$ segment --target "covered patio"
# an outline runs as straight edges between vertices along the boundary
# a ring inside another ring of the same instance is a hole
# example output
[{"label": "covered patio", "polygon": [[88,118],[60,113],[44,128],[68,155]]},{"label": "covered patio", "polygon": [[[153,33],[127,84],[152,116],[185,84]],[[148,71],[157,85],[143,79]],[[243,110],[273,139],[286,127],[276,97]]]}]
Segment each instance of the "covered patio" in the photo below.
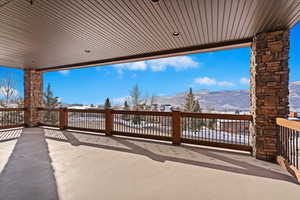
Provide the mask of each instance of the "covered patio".
[{"label": "covered patio", "polygon": [[2,199],[68,199],[72,200],[89,199],[181,199],[185,198],[192,199],[263,199],[267,200],[286,199],[297,199],[300,194],[299,186],[286,171],[276,164],[257,160],[246,153],[235,151],[227,151],[213,148],[185,145],[181,147],[155,141],[147,141],[113,136],[107,137],[103,135],[70,131],[61,131],[57,129],[26,128],[7,132],[6,140],[11,136],[11,140],[6,142],[1,141],[0,184],[0,193]]},{"label": "covered patio", "polygon": [[[289,31],[300,19],[300,2],[296,0],[240,0],[236,1],[214,0],[142,0],[108,1],[92,0],[86,1],[0,0],[0,65],[24,70],[24,108],[0,108],[1,123],[0,138],[0,199],[110,199],[197,199],[201,197],[205,199],[297,199],[300,193],[296,180],[300,181],[299,170],[299,160],[300,126],[298,122],[288,120],[289,108]],[[251,115],[212,114],[208,113],[164,112],[89,109],[81,110],[62,108],[45,108],[43,104],[43,73],[54,71],[131,62],[241,47],[251,47],[251,55],[249,59]],[[203,125],[200,131],[194,128],[200,121]],[[276,161],[288,170],[292,176],[275,163]],[[22,129],[7,130],[15,127],[27,127]],[[140,123],[132,123],[137,117]]]}]

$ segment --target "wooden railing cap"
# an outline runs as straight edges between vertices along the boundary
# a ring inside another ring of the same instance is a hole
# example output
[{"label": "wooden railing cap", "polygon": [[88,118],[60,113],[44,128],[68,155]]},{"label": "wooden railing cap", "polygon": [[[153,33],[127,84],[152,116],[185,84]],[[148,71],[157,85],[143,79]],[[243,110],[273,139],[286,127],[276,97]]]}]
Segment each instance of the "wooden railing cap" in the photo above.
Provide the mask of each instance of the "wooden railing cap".
[{"label": "wooden railing cap", "polygon": [[296,131],[300,132],[300,121],[298,121],[290,120],[282,118],[276,118],[276,122],[278,126],[279,125],[283,127],[289,128]]}]

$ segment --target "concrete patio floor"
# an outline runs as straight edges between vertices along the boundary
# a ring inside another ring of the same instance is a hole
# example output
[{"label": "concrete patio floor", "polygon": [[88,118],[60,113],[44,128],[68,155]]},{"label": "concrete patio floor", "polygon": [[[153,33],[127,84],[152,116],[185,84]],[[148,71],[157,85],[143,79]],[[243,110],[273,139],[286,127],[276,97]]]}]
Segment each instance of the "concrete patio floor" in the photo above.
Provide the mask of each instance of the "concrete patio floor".
[{"label": "concrete patio floor", "polygon": [[17,199],[28,200],[54,200],[58,199],[67,200],[83,200],[103,199],[108,200],[131,199],[184,199],[195,200],[203,199],[207,200],[224,199],[248,200],[253,199],[274,200],[278,199],[297,200],[300,195],[300,187],[288,173],[277,165],[257,160],[245,153],[208,148],[198,146],[196,147],[186,145],[174,146],[167,143],[155,141],[148,141],[118,137],[106,137],[101,135],[83,134],[78,132],[36,128],[28,128],[23,130],[0,131],[0,199],[7,200]]}]

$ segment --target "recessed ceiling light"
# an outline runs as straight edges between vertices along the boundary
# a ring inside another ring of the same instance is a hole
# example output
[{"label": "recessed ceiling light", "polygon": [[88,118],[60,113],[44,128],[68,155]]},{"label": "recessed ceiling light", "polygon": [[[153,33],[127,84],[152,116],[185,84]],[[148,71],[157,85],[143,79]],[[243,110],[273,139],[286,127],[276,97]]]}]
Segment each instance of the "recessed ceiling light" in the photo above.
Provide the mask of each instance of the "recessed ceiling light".
[{"label": "recessed ceiling light", "polygon": [[160,2],[159,1],[159,0],[150,0],[154,3]]},{"label": "recessed ceiling light", "polygon": [[92,51],[90,50],[84,50],[85,53],[90,53]]},{"label": "recessed ceiling light", "polygon": [[173,32],[173,36],[177,36],[175,37],[179,36],[179,32]]}]

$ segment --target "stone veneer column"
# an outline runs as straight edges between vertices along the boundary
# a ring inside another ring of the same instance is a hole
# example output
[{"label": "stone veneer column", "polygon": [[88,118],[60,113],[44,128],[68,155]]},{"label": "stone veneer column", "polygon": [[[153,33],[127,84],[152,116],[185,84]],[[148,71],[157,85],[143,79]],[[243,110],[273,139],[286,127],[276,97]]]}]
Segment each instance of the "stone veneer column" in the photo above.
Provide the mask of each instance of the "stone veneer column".
[{"label": "stone veneer column", "polygon": [[254,149],[253,154],[258,159],[270,161],[275,161],[276,155],[276,150],[278,135],[278,129],[276,125],[276,117],[287,117],[289,112],[289,103],[288,99],[289,91],[288,87],[289,73],[288,63],[289,45],[289,30],[283,30],[281,31],[277,31],[258,34],[253,40],[251,55],[251,76],[250,83],[251,87],[250,91],[251,105],[251,110],[253,117],[253,130],[254,134],[253,137]]},{"label": "stone veneer column", "polygon": [[26,110],[25,113],[25,122],[26,126],[31,127],[37,126],[39,121],[39,118],[37,110],[38,107],[42,107],[43,103],[43,73],[38,71],[32,70],[24,70],[24,106]]}]

